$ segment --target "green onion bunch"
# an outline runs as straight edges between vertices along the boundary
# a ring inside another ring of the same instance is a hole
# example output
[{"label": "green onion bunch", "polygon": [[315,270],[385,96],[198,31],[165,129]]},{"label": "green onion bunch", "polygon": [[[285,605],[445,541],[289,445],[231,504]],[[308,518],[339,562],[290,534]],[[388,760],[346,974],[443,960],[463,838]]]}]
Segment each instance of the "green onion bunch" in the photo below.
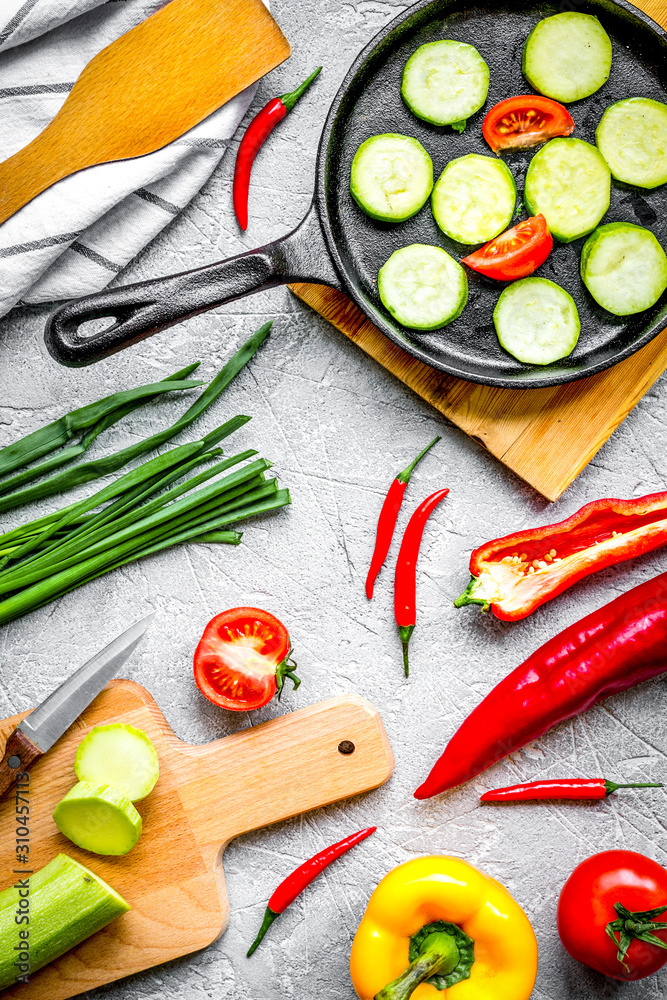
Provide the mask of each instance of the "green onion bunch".
[{"label": "green onion bunch", "polygon": [[[0,535],[0,625],[19,617],[116,568],[185,541],[239,545],[242,536],[234,526],[249,518],[290,504],[289,490],[279,488],[277,479],[266,475],[272,464],[250,449],[227,457],[217,445],[251,419],[242,415],[233,417],[197,441],[177,446],[129,471],[89,497]],[[271,322],[261,327],[232,358],[187,411],[172,426],[110,456],[64,468],[86,451],[95,438],[127,414],[166,392],[199,386],[204,383],[187,380],[198,364],[177,372],[163,381],[116,394],[72,412],[0,451],[0,492],[0,512],[59,493],[117,471],[142,454],[155,449],[187,427],[210,406],[249,361],[269,334]]]}]

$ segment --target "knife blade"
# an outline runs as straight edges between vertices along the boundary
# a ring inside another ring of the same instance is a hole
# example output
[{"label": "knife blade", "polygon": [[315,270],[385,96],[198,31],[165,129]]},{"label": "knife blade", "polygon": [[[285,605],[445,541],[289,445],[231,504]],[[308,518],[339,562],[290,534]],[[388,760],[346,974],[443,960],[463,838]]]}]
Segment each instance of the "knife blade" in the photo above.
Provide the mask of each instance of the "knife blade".
[{"label": "knife blade", "polygon": [[114,676],[129,657],[136,647],[155,616],[153,612],[131,626],[95,655],[66,680],[20,723],[7,740],[4,756],[0,763],[0,800],[14,784],[19,774],[23,774],[40,757],[47,752]]}]

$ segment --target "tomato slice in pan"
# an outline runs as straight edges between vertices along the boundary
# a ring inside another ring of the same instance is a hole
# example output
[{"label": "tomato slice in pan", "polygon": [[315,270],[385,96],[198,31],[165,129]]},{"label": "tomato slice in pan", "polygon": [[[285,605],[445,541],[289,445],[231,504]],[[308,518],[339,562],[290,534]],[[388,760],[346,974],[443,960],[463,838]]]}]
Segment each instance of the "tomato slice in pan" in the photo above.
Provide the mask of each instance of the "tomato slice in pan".
[{"label": "tomato slice in pan", "polygon": [[500,102],[490,109],[485,117],[483,125],[483,135],[488,144],[494,152],[506,149],[526,148],[546,141],[557,136],[569,136],[575,128],[574,121],[564,106],[548,98],[537,95],[525,95],[510,98]]},{"label": "tomato slice in pan", "polygon": [[497,280],[510,281],[530,275],[546,260],[553,246],[553,240],[544,216],[540,214],[525,220],[492,240],[476,251],[462,259],[462,262],[472,269]]},{"label": "tomato slice in pan", "polygon": [[246,607],[228,609],[217,615],[207,624],[194,655],[194,676],[200,691],[214,704],[235,711],[243,711],[261,707],[268,703],[276,693],[281,693],[285,678],[290,677],[296,689],[301,682],[292,669],[297,666],[290,658],[290,638],[286,628],[275,616],[261,609]]}]

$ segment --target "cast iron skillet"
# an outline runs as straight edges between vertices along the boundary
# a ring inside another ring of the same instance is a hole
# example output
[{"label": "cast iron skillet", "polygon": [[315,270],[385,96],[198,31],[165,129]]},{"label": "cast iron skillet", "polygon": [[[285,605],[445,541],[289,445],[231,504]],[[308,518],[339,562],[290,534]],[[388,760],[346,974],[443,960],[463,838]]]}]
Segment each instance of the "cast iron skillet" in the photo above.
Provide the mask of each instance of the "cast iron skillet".
[{"label": "cast iron skillet", "polygon": [[[462,316],[442,330],[421,333],[404,329],[382,308],[376,288],[377,270],[395,249],[414,242],[442,245],[459,258],[470,251],[446,239],[437,228],[427,204],[417,216],[399,225],[386,225],[369,219],[352,201],[348,189],[351,160],[361,141],[376,133],[399,132],[417,137],[432,155],[437,177],[449,159],[471,152],[490,154],[480,132],[485,110],[505,97],[531,92],[521,73],[521,50],[530,29],[541,18],[574,6],[527,0],[421,0],[380,31],[351,67],[331,107],[319,146],[315,197],[305,220],[289,235],[260,249],[197,270],[111,290],[65,304],[49,318],[44,339],[56,360],[73,367],[91,363],[191,316],[251,293],[294,280],[322,282],[347,291],[371,320],[393,341],[428,365],[461,378],[498,387],[526,388],[554,385],[586,377],[620,362],[646,344],[664,327],[667,316],[667,295],[651,310],[622,320],[602,311],[589,296],[577,272],[583,238],[568,245],[558,244],[539,273],[563,285],[575,298],[583,324],[579,344],[569,359],[546,367],[521,365],[499,347],[491,317],[500,285],[470,272],[470,299]],[[417,120],[400,99],[400,78],[405,61],[420,44],[444,37],[470,42],[478,48],[492,70],[488,101],[461,135]],[[613,41],[613,65],[609,82],[594,95],[569,107],[576,124],[575,136],[591,141],[605,106],[629,96],[648,96],[667,103],[667,33],[624,0],[587,0],[577,9],[597,15]],[[647,192],[613,184],[611,207],[604,221],[626,220],[650,227],[663,245],[667,246],[665,188]],[[507,160],[520,188],[532,151],[512,155]],[[115,317],[115,323],[95,335],[85,336],[79,324],[100,317]]]}]

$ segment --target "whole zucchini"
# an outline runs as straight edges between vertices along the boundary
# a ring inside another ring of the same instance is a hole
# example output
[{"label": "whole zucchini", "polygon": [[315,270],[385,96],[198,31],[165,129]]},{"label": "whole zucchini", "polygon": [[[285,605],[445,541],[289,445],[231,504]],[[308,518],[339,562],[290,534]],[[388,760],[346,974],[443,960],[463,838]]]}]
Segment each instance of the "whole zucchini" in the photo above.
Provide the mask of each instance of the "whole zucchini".
[{"label": "whole zucchini", "polygon": [[129,904],[104,881],[80,863],[64,854],[59,854],[39,871],[25,878],[18,877],[14,885],[0,892],[0,989],[19,981],[26,981],[27,977],[62,955],[130,909]]}]

